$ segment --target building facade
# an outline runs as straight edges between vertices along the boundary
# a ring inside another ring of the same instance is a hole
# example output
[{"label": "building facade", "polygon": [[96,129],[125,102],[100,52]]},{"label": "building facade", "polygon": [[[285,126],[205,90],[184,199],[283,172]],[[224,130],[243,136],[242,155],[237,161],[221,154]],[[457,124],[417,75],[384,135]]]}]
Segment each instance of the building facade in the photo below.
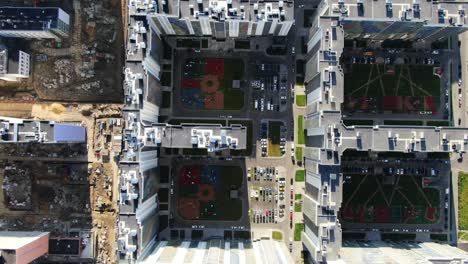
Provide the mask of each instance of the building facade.
[{"label": "building facade", "polygon": [[14,82],[17,81],[21,78],[29,78],[30,74],[30,61],[31,59],[29,54],[20,50],[13,51],[9,52],[6,46],[0,45],[0,80],[10,81]]},{"label": "building facade", "polygon": [[65,11],[60,8],[54,7],[0,7],[0,36],[4,37],[13,38],[49,39],[57,39],[69,37],[70,25],[70,16]]},{"label": "building facade", "polygon": [[2,263],[15,264],[25,264],[30,263],[36,259],[48,253],[49,245],[49,232],[39,232],[33,231],[29,232],[15,231],[2,231],[0,234],[0,255]]}]

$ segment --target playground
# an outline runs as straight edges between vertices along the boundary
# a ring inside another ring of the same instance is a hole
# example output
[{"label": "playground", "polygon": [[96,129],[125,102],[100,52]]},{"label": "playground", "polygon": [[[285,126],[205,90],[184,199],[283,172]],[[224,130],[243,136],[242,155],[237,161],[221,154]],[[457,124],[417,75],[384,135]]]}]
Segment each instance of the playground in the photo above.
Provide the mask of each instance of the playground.
[{"label": "playground", "polygon": [[181,102],[185,108],[200,110],[240,110],[244,104],[244,92],[240,86],[240,82],[244,77],[244,73],[245,69],[243,61],[239,59],[207,59],[201,58],[193,59],[185,60],[185,63],[182,68],[181,85]]},{"label": "playground", "polygon": [[440,105],[440,97],[441,91],[440,74],[443,74],[440,68],[426,65],[398,65],[376,64],[352,64],[346,66],[344,91],[345,97],[345,110],[350,111],[372,112],[376,111],[391,111],[397,113],[416,113],[422,111],[429,111],[436,115]]},{"label": "playground", "polygon": [[434,224],[439,222],[440,212],[440,190],[435,188],[423,188],[423,178],[420,176],[396,175],[391,176],[375,175],[352,175],[347,177],[343,187],[343,204],[341,214],[342,221],[348,223],[385,223],[408,224]]},{"label": "playground", "polygon": [[232,221],[239,220],[242,215],[242,202],[237,195],[242,184],[243,173],[241,168],[237,166],[214,166],[193,165],[181,167],[179,177],[179,192],[177,205],[177,209],[180,216],[187,220],[217,220]]}]

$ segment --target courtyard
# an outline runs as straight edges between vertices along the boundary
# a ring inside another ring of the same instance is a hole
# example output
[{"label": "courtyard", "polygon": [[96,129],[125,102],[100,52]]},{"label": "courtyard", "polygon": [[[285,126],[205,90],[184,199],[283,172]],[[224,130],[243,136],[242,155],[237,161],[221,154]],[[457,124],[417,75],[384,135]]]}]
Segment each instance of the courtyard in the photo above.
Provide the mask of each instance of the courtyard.
[{"label": "courtyard", "polygon": [[430,111],[433,115],[438,112],[440,105],[441,87],[440,74],[443,74],[438,67],[426,65],[414,65],[398,64],[394,65],[382,64],[348,64],[346,66],[344,94],[345,98],[344,108],[348,111],[374,112],[389,111],[397,113],[408,113],[424,111]]},{"label": "courtyard", "polygon": [[181,77],[181,101],[184,108],[196,110],[240,110],[244,105],[244,92],[241,87],[245,74],[245,67],[244,62],[240,59],[204,58],[190,58],[185,61],[182,66]]},{"label": "courtyard", "polygon": [[341,216],[344,222],[351,223],[387,223],[410,224],[429,224],[438,223],[440,214],[439,200],[440,192],[438,188],[430,187],[423,187],[423,177],[406,175],[401,176],[367,175],[352,175],[347,177],[343,187],[343,204]]},{"label": "courtyard", "polygon": [[243,181],[243,173],[242,168],[237,166],[199,165],[187,165],[180,168],[179,175],[177,210],[179,215],[186,220],[203,220],[234,221],[239,220],[242,216],[242,201],[239,194]]}]

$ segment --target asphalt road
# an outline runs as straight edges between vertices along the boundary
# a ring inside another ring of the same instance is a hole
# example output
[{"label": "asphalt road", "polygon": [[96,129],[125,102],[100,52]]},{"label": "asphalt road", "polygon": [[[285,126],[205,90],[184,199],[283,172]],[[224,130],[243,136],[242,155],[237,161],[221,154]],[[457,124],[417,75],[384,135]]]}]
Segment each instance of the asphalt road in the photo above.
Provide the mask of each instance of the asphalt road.
[{"label": "asphalt road", "polygon": [[[452,49],[458,52],[457,56],[454,56],[455,63],[452,63],[452,67],[453,71],[452,76],[452,89],[453,111],[454,126],[464,127],[468,127],[468,106],[466,100],[468,97],[468,77],[467,79],[468,71],[467,67],[468,65],[468,32],[465,32],[456,37],[452,38],[451,45],[452,43]],[[458,173],[461,171],[468,171],[468,162],[466,157],[460,162],[457,161],[458,155],[452,155],[452,204],[453,208],[452,221],[452,239],[457,238],[458,224]],[[458,86],[458,69],[457,62],[459,61],[462,71],[462,85]],[[458,107],[458,91],[461,87],[462,91],[462,96],[461,107]],[[458,45],[458,40],[461,41],[461,45],[459,49]],[[460,118],[460,124],[458,121]]]}]

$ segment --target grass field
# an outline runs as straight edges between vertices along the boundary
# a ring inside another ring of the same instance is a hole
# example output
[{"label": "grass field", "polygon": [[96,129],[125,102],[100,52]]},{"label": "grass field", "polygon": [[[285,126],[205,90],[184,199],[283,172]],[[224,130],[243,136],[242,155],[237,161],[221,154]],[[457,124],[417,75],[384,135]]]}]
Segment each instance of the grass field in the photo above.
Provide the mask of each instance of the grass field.
[{"label": "grass field", "polygon": [[351,64],[351,71],[345,74],[346,81],[344,91],[345,96],[368,96],[372,97],[391,96],[429,96],[440,97],[440,81],[439,77],[433,74],[433,67],[425,65],[394,65],[394,69],[395,74],[386,74],[386,71],[390,69],[388,66],[380,64]]},{"label": "grass field", "polygon": [[449,124],[450,126],[449,121],[427,121],[427,126],[449,126]]},{"label": "grass field", "polygon": [[348,177],[343,187],[343,211],[342,215],[345,222],[370,223],[406,223],[410,224],[437,223],[439,219],[440,200],[439,202],[440,191],[434,188],[422,188],[422,177],[418,176],[396,176],[393,179],[375,175],[371,176],[352,175]]},{"label": "grass field", "polygon": [[447,240],[447,235],[445,234],[430,234],[430,239],[433,240],[444,242],[448,241]]},{"label": "grass field", "polygon": [[462,230],[468,230],[468,173],[464,172],[460,172],[459,175],[458,181],[459,195],[459,211],[458,215],[459,219],[459,229]]},{"label": "grass field", "polygon": [[419,120],[384,120],[384,125],[398,125],[415,126],[422,126],[423,124],[423,122]]},{"label": "grass field", "polygon": [[296,95],[296,105],[300,107],[302,107],[306,106],[306,95]]},{"label": "grass field", "polygon": [[275,240],[283,240],[283,233],[280,231],[272,231],[272,238]]},{"label": "grass field", "polygon": [[305,144],[305,140],[304,125],[304,117],[301,115],[299,115],[298,118],[298,124],[297,139],[297,143],[300,144]]},{"label": "grass field", "polygon": [[466,232],[463,231],[462,232],[458,232],[458,240],[463,241],[468,241],[468,232],[464,231]]},{"label": "grass field", "polygon": [[303,148],[301,147],[297,147],[295,153],[296,162],[297,161],[302,161],[303,159]]},{"label": "grass field", "polygon": [[372,126],[374,122],[373,120],[365,120],[351,119],[342,120],[344,121],[342,122],[347,126],[354,126],[352,125],[361,126]]},{"label": "grass field", "polygon": [[301,241],[301,234],[303,230],[304,232],[304,224],[302,223],[296,223],[294,227],[294,241]]},{"label": "grass field", "polygon": [[280,141],[281,127],[283,123],[279,121],[269,121],[268,126],[268,156],[275,157],[283,156],[282,155],[280,148]]},{"label": "grass field", "polygon": [[225,74],[220,87],[224,94],[225,99],[224,102],[224,110],[238,110],[242,108],[244,104],[244,93],[242,89],[232,89],[232,80],[242,80],[244,76],[245,68],[243,61],[238,59],[224,59],[224,72]]},{"label": "grass field", "polygon": [[294,211],[297,212],[302,212],[302,204],[298,202],[296,202],[294,206]]},{"label": "grass field", "polygon": [[305,170],[297,170],[295,174],[295,181],[298,182],[304,182],[305,180]]}]

